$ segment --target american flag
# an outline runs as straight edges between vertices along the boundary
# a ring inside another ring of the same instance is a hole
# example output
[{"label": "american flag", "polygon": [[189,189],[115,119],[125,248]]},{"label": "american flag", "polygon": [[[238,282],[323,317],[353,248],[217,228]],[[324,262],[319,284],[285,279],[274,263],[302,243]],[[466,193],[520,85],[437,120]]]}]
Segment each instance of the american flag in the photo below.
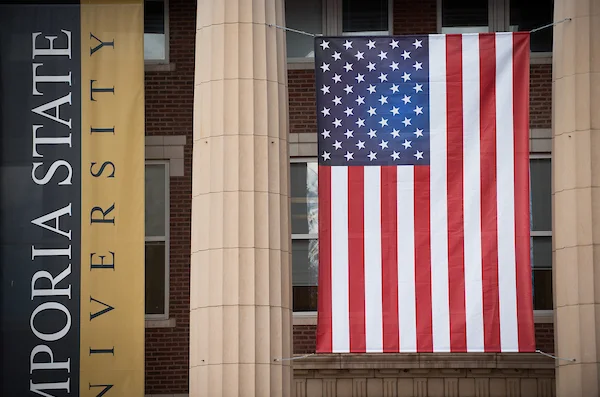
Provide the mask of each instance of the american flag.
[{"label": "american flag", "polygon": [[405,36],[397,37],[317,37],[315,47],[319,149],[319,280],[317,352],[531,352],[535,349],[532,305],[529,227],[529,33],[492,33],[482,34]]}]

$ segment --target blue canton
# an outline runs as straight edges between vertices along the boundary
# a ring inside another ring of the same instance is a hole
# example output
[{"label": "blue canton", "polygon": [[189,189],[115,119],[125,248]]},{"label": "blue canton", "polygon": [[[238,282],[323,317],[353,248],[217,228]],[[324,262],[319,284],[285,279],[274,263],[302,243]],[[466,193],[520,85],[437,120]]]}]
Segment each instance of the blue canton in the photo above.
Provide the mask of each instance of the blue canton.
[{"label": "blue canton", "polygon": [[428,165],[430,160],[429,139],[429,89],[428,36],[374,37],[320,37],[315,40],[315,62],[317,95],[319,164],[332,166],[399,165]]}]

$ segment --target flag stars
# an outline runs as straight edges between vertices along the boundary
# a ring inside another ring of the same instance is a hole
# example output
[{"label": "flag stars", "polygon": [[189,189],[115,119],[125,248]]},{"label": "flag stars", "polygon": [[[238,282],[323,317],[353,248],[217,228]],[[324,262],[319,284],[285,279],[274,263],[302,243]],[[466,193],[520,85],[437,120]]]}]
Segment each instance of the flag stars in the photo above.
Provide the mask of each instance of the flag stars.
[{"label": "flag stars", "polygon": [[386,59],[387,59],[387,52],[381,51],[380,52],[378,55],[378,56],[381,60]]},{"label": "flag stars", "polygon": [[336,95],[332,101],[333,102],[335,106],[337,106],[341,104],[341,98],[337,96]]},{"label": "flag stars", "polygon": [[358,118],[357,122],[356,120],[357,127],[365,127],[365,120],[360,118]]},{"label": "flag stars", "polygon": [[350,117],[348,116],[353,115],[353,108],[350,108],[348,106],[344,112],[346,115],[346,117]]},{"label": "flag stars", "polygon": [[411,144],[412,142],[405,139],[403,143],[401,144],[403,145],[405,149],[407,149],[411,147]]},{"label": "flag stars", "polygon": [[367,67],[369,71],[374,71],[376,68],[376,64],[375,64],[371,62],[369,62],[369,65],[368,63]]},{"label": "flag stars", "polygon": [[415,154],[414,153],[414,158],[415,156],[417,160],[423,159],[423,152],[417,150]]},{"label": "flag stars", "polygon": [[371,138],[375,138],[377,137],[377,133],[376,130],[370,129],[368,133],[369,137],[369,138],[373,139]]},{"label": "flag stars", "polygon": [[386,141],[382,140],[378,145],[380,146],[382,150],[388,148],[388,141]]},{"label": "flag stars", "polygon": [[323,62],[322,66],[319,68],[321,68],[323,72],[330,71],[330,67],[329,67],[330,65],[324,62]]},{"label": "flag stars", "polygon": [[361,96],[358,96],[356,100],[357,104],[358,105],[365,104],[365,98]]},{"label": "flag stars", "polygon": [[375,48],[376,46],[376,45],[375,41],[371,40],[369,40],[369,42],[367,44],[368,48],[371,49]]},{"label": "flag stars", "polygon": [[410,52],[409,52],[405,50],[404,50],[402,54],[401,55],[404,60],[409,59],[410,57]]},{"label": "flag stars", "polygon": [[353,70],[353,64],[346,62],[346,63],[343,68],[348,72],[352,70]]},{"label": "flag stars", "polygon": [[333,81],[336,83],[340,83],[341,81],[341,75],[338,75],[336,72],[333,77]]},{"label": "flag stars", "polygon": [[376,115],[376,108],[370,107],[368,111],[369,115],[372,116]]},{"label": "flag stars", "polygon": [[423,137],[423,130],[418,128],[417,128],[415,132],[414,133],[418,139],[418,137]]},{"label": "flag stars", "polygon": [[342,148],[342,143],[340,141],[336,140],[333,145],[336,151],[337,150],[343,149]]},{"label": "flag stars", "polygon": [[416,49],[422,47],[422,40],[419,40],[415,39],[415,43],[414,41],[413,45],[415,48]]},{"label": "flag stars", "polygon": [[364,76],[364,75],[359,73],[355,78],[357,81],[357,83],[363,82],[365,81]]},{"label": "flag stars", "polygon": [[382,82],[387,81],[387,74],[381,73],[379,77],[377,78]]},{"label": "flag stars", "polygon": [[391,132],[393,138],[398,138],[400,133],[400,131],[398,129],[394,128],[392,132],[392,134]]},{"label": "flag stars", "polygon": [[409,125],[411,125],[411,119],[410,119],[406,117],[405,117],[403,121],[402,122],[406,128]]},{"label": "flag stars", "polygon": [[402,78],[404,82],[406,82],[410,80],[411,80],[411,74],[406,72],[405,71],[401,77]]},{"label": "flag stars", "polygon": [[368,88],[366,89],[368,90],[370,94],[372,94],[376,92],[376,87],[371,84],[370,84]]},{"label": "flag stars", "polygon": [[400,43],[396,40],[392,39],[391,43],[390,44],[390,45],[392,49],[397,48],[398,48],[399,44]]},{"label": "flag stars", "polygon": [[414,62],[416,63],[412,66],[416,69],[414,70],[418,70],[422,69],[422,62]]},{"label": "flag stars", "polygon": [[394,83],[391,88],[390,88],[393,93],[398,93],[399,91],[399,87],[398,85]]},{"label": "flag stars", "polygon": [[423,114],[423,107],[418,106],[417,105],[413,111],[415,112],[416,116],[417,115]]},{"label": "flag stars", "polygon": [[324,93],[322,94],[326,94],[330,93],[330,86],[323,85],[323,88],[322,86],[321,91]]},{"label": "flag stars", "polygon": [[377,159],[377,153],[370,151],[370,153],[368,155],[369,160],[372,161]]},{"label": "flag stars", "polygon": [[341,127],[342,123],[343,122],[339,119],[335,118],[334,122],[333,120],[333,125],[337,128]]},{"label": "flag stars", "polygon": [[360,140],[359,140],[357,144],[356,145],[358,149],[358,150],[365,149],[365,142]]},{"label": "flag stars", "polygon": [[343,45],[345,48],[347,50],[351,48],[352,48],[352,41],[346,40],[344,44]]},{"label": "flag stars", "polygon": [[345,155],[343,156],[345,157],[347,161],[353,160],[354,158],[353,159],[353,154],[354,153],[347,151]]},{"label": "flag stars", "polygon": [[341,53],[336,51],[332,54],[332,58],[336,61],[341,60]]},{"label": "flag stars", "polygon": [[394,115],[398,115],[400,110],[398,107],[394,106],[393,106],[391,110],[391,113]]},{"label": "flag stars", "polygon": [[321,48],[324,50],[329,48],[329,41],[322,41],[320,44]]},{"label": "flag stars", "polygon": [[324,161],[327,161],[331,159],[331,154],[329,152],[325,151],[324,151],[322,155]]},{"label": "flag stars", "polygon": [[393,154],[392,152],[391,156],[393,159],[394,160],[399,160],[400,156],[400,153],[395,151],[393,151]]},{"label": "flag stars", "polygon": [[391,69],[394,70],[398,70],[399,68],[399,64],[396,62],[392,62],[392,64],[390,66]]},{"label": "flag stars", "polygon": [[347,93],[345,94],[349,94],[353,92],[353,86],[346,85],[346,88],[345,86],[344,91]]},{"label": "flag stars", "polygon": [[382,127],[387,126],[388,126],[388,120],[384,118],[381,118],[380,122],[379,120],[379,123]]},{"label": "flag stars", "polygon": [[406,104],[411,102],[411,96],[407,96],[406,93],[402,99],[402,102],[403,100],[404,104]]},{"label": "flag stars", "polygon": [[354,137],[353,132],[353,130],[347,129],[345,133],[344,134],[346,137],[348,139],[352,137]]},{"label": "flag stars", "polygon": [[380,100],[379,98],[379,102],[381,103],[381,105],[388,103],[387,98],[388,100],[388,97],[381,95]]},{"label": "flag stars", "polygon": [[423,91],[422,86],[422,84],[418,84],[418,82],[413,89],[414,89],[416,93]]},{"label": "flag stars", "polygon": [[358,51],[357,52],[355,55],[355,56],[357,59],[358,60],[364,59],[364,52]]},{"label": "flag stars", "polygon": [[324,115],[322,116],[329,116],[330,114],[330,110],[331,109],[324,107],[322,111],[320,112]]},{"label": "flag stars", "polygon": [[320,134],[322,134],[324,139],[326,138],[330,138],[331,137],[330,132],[330,130],[324,129],[322,133]]}]

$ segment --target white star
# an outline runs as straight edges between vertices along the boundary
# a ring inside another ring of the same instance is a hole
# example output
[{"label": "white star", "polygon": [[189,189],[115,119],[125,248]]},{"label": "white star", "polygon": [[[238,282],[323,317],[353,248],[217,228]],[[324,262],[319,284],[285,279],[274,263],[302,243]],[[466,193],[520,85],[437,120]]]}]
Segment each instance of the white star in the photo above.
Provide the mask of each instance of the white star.
[{"label": "white star", "polygon": [[340,120],[336,118],[333,123],[336,128],[341,127],[342,123],[341,120]]},{"label": "white star", "polygon": [[424,130],[417,128],[415,132],[413,133],[417,136],[415,137],[422,137],[423,135],[423,131]]},{"label": "white star", "polygon": [[330,110],[329,108],[325,108],[325,106],[321,112],[324,115],[322,116],[326,116],[330,115]]},{"label": "white star", "polygon": [[365,98],[361,96],[358,96],[356,100],[356,101],[358,105],[365,104]]},{"label": "white star", "polygon": [[359,150],[364,149],[365,147],[365,142],[360,140],[359,140],[357,144],[356,145]]},{"label": "white star", "polygon": [[399,113],[400,108],[399,110],[399,108],[394,106],[391,110],[391,113],[394,115],[398,115]]},{"label": "white star", "polygon": [[371,40],[370,40],[369,41],[367,44],[368,48],[371,49],[375,48],[375,41]]},{"label": "white star", "polygon": [[399,68],[399,64],[396,62],[392,62],[392,64],[390,66],[391,69],[394,70],[398,70]]},{"label": "white star", "polygon": [[382,127],[387,126],[388,124],[388,120],[383,118],[382,118],[379,123]]},{"label": "white star", "polygon": [[418,92],[423,91],[422,88],[422,84],[419,84],[417,83],[414,88],[415,91]]},{"label": "white star", "polygon": [[381,51],[380,52],[378,55],[379,56],[381,60],[386,59],[387,59],[387,52]]},{"label": "white star", "polygon": [[407,149],[410,147],[411,147],[411,141],[409,141],[405,139],[404,143],[402,144],[406,150]]},{"label": "white star", "polygon": [[376,65],[374,63],[370,62],[369,63],[367,66],[367,68],[370,70],[368,71],[372,71],[376,69]]},{"label": "white star", "polygon": [[399,137],[400,131],[394,128],[391,134],[392,134],[393,138]]},{"label": "white star", "polygon": [[353,137],[353,130],[350,130],[348,128],[344,134],[346,137],[348,139],[352,137]]},{"label": "white star", "polygon": [[342,148],[342,144],[341,142],[336,140],[333,145],[336,150],[338,150]]},{"label": "white star", "polygon": [[364,127],[365,125],[365,120],[360,118],[358,118],[358,120],[356,122],[357,126],[360,127]]},{"label": "white star", "polygon": [[357,83],[363,82],[365,81],[364,76],[364,75],[359,73],[356,77]]},{"label": "white star", "polygon": [[416,106],[414,110],[414,112],[417,114],[415,115],[423,114],[423,107]]},{"label": "white star", "polygon": [[329,64],[327,64],[323,62],[322,66],[320,67],[323,71],[323,72],[331,70],[329,68]]},{"label": "white star", "polygon": [[322,133],[324,139],[325,138],[329,138],[330,136],[330,130],[324,129]]},{"label": "white star", "polygon": [[353,115],[353,110],[354,109],[347,107],[345,111],[344,112],[348,118],[351,115]]},{"label": "white star", "polygon": [[372,85],[369,85],[368,90],[370,94],[372,94],[376,92],[376,87]]},{"label": "white star", "polygon": [[329,42],[327,41],[322,41],[320,45],[321,46],[323,50],[329,48]]},{"label": "white star", "polygon": [[381,104],[382,105],[386,103],[387,103],[387,97],[382,95],[381,96],[379,100],[379,101]]},{"label": "white star", "polygon": [[351,94],[349,93],[353,92],[353,86],[346,85],[346,88],[345,86],[344,90],[347,94]]},{"label": "white star", "polygon": [[324,161],[330,160],[331,159],[330,154],[329,152],[325,151],[324,151],[322,155]]},{"label": "white star", "polygon": [[341,98],[337,96],[335,96],[335,99],[334,97],[333,101],[336,106],[341,104]]},{"label": "white star", "polygon": [[388,148],[388,142],[383,140],[382,140],[380,144],[377,144],[383,149],[381,150]]},{"label": "white star", "polygon": [[409,125],[411,125],[411,119],[405,117],[403,121],[401,122],[403,123],[405,127]]},{"label": "white star", "polygon": [[419,151],[417,151],[414,156],[415,156],[417,160],[422,159],[423,159],[423,152]]},{"label": "white star", "polygon": [[351,48],[352,48],[352,41],[349,41],[347,39],[343,45],[345,48],[347,50]]},{"label": "white star", "polygon": [[410,52],[407,52],[405,49],[404,51],[401,55],[403,58],[405,60],[409,58],[410,58]]},{"label": "white star", "polygon": [[368,111],[369,115],[372,116],[376,115],[376,108],[370,107]]},{"label": "white star", "polygon": [[413,44],[415,47],[415,49],[421,47],[422,47],[422,40],[419,40],[415,39],[415,42]]},{"label": "white star", "polygon": [[378,159],[376,158],[377,154],[371,151],[370,152],[368,155],[368,156],[371,162],[372,161]]},{"label": "white star", "polygon": [[348,151],[347,152],[344,156],[346,159],[348,161],[353,159],[353,153]]},{"label": "white star", "polygon": [[358,51],[355,55],[355,57],[358,59],[356,60],[364,59],[364,52],[362,52]]},{"label": "white star", "polygon": [[387,81],[387,74],[381,73],[379,77],[378,77],[381,82],[386,81]]},{"label": "white star", "polygon": [[346,71],[346,72],[350,72],[348,71],[352,70],[352,68],[353,64],[351,64],[347,62],[346,63],[343,67]]},{"label": "white star", "polygon": [[323,85],[323,88],[322,86],[321,91],[324,93],[322,94],[330,93],[330,86]]},{"label": "white star", "polygon": [[391,88],[391,91],[394,93],[398,93],[399,89],[399,86],[394,83]]},{"label": "white star", "polygon": [[411,101],[411,97],[406,95],[407,94],[405,94],[402,100],[404,103],[405,104],[410,103]]},{"label": "white star", "polygon": [[376,130],[370,129],[368,134],[370,138],[374,138],[378,135],[376,135]]},{"label": "white star", "polygon": [[415,64],[413,66],[415,69],[416,70],[422,69],[422,63],[420,62],[415,62]]},{"label": "white star", "polygon": [[400,153],[395,151],[394,151],[391,156],[393,159],[394,160],[398,160],[400,156]]},{"label": "white star", "polygon": [[410,76],[410,74],[406,72],[404,72],[404,73],[401,77],[403,80],[405,82],[411,79]]},{"label": "white star", "polygon": [[399,42],[396,40],[392,39],[392,40],[390,44],[391,47],[394,48],[398,48],[398,46]]},{"label": "white star", "polygon": [[341,53],[340,53],[336,51],[332,54],[332,56],[336,61],[341,59]]},{"label": "white star", "polygon": [[336,72],[333,77],[333,81],[336,83],[340,83],[341,81],[341,75],[338,75]]}]

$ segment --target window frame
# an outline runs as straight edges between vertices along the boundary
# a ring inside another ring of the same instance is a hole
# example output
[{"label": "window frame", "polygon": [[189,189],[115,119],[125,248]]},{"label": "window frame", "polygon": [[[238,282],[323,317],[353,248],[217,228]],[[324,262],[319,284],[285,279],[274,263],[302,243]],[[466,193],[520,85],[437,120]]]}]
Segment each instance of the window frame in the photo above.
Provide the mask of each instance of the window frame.
[{"label": "window frame", "polygon": [[[144,55],[144,65],[155,65],[170,64],[170,49],[169,42],[170,44],[169,25],[169,0],[162,0],[164,9],[164,20],[165,42],[165,59],[146,59]],[[144,9],[147,1],[153,1],[151,0],[144,0]],[[144,35],[145,37],[145,30]]]},{"label": "window frame", "polygon": [[[343,18],[343,0],[322,0],[322,29],[323,35],[330,36],[359,36],[368,35],[372,32],[366,32],[366,34],[358,34],[355,32],[344,34],[342,30]],[[305,57],[301,58],[295,57],[288,57],[287,61],[289,69],[314,69],[315,58]],[[394,18],[393,9],[394,0],[386,0],[388,4],[388,30],[377,35],[393,35],[393,22]],[[286,32],[286,34],[297,34],[292,32]]]},{"label": "window frame", "polygon": [[144,236],[145,242],[165,242],[165,277],[164,281],[165,285],[164,301],[165,305],[165,309],[163,314],[149,314],[145,313],[145,320],[169,320],[170,288],[170,168],[170,160],[145,160],[145,166],[150,165],[164,165],[165,169],[165,234],[163,237],[153,236]]}]

